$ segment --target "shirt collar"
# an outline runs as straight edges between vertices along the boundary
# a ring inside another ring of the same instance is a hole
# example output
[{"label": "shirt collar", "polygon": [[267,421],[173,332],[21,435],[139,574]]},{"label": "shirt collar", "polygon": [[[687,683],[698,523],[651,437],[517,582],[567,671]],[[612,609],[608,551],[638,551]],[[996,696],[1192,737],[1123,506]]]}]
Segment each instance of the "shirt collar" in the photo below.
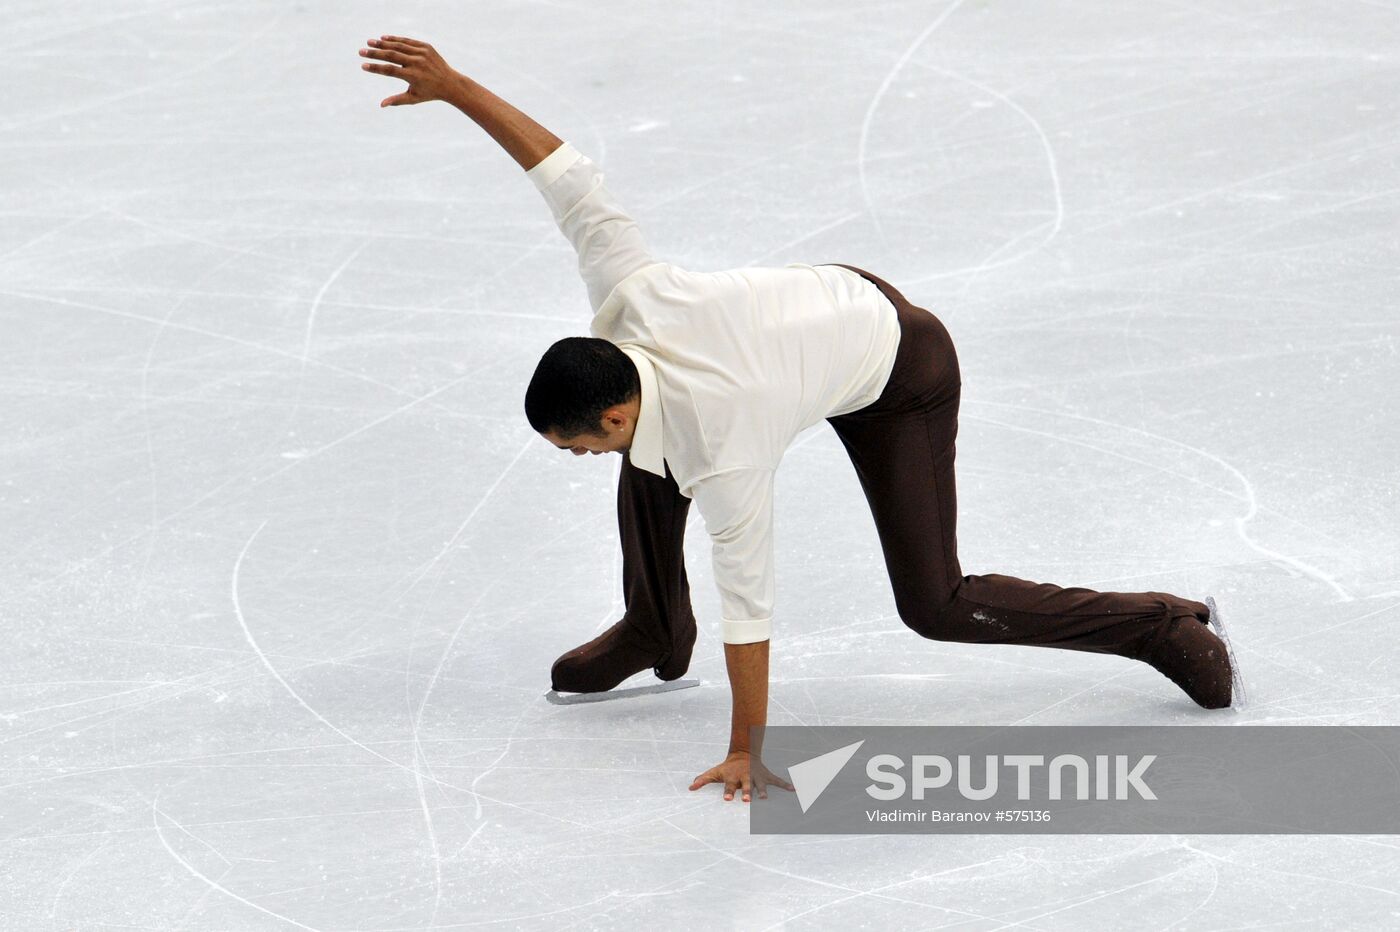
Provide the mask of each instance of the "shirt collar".
[{"label": "shirt collar", "polygon": [[635,363],[640,383],[640,408],[628,456],[633,464],[647,471],[664,478],[666,474],[662,441],[663,420],[658,381],[653,364],[643,353],[629,346],[618,347]]}]

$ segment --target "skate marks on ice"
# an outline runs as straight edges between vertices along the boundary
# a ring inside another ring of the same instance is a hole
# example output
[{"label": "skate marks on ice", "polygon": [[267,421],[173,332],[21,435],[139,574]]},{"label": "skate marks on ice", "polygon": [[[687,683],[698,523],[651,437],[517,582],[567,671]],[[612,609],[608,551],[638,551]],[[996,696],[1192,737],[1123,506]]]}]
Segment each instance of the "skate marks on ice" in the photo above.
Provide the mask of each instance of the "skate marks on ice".
[{"label": "skate marks on ice", "polygon": [[1268,548],[1254,540],[1248,533],[1247,526],[1260,512],[1255,486],[1240,470],[1216,454],[1161,434],[1090,416],[1024,405],[998,402],[982,399],[966,399],[963,406],[977,405],[1069,419],[1141,436],[1170,445],[1213,462],[1234,477],[1242,487],[1242,495],[1230,492],[1202,479],[1175,471],[1116,450],[1058,433],[1038,430],[983,416],[965,413],[961,416],[967,420],[976,420],[1002,428],[1049,438],[1060,442],[1081,446],[1153,469],[1169,473],[1213,491],[1241,498],[1247,503],[1246,513],[1231,519],[1237,535],[1243,544],[1260,555],[1293,568],[1297,573],[1315,580],[1335,593],[1339,602],[1353,602],[1356,597],[1330,574],[1300,558]]}]

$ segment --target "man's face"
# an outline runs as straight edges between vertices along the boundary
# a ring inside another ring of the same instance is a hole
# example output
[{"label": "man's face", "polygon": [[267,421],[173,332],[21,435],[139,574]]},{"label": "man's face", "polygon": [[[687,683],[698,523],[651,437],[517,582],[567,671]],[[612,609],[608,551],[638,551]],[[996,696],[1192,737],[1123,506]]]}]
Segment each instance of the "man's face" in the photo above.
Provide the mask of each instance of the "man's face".
[{"label": "man's face", "polygon": [[548,441],[561,449],[568,450],[576,455],[588,453],[595,455],[611,452],[625,452],[628,448],[628,441],[621,429],[613,433],[600,437],[585,433],[571,438],[564,438],[552,432],[546,432],[541,435]]}]

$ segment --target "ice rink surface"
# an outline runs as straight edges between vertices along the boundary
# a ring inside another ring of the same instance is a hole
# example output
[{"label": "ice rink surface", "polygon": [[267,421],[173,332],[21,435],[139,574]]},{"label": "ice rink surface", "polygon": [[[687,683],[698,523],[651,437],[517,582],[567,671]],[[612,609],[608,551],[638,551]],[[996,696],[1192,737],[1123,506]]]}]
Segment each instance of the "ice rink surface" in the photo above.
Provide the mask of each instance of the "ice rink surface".
[{"label": "ice rink surface", "polygon": [[559,708],[543,701],[551,660],[621,616],[614,456],[574,458],[529,430],[521,399],[538,357],[556,338],[587,333],[589,313],[572,254],[527,178],[487,136],[445,104],[378,109],[399,83],[360,72],[356,49],[380,32],[414,35],[597,160],[662,257],[696,269],[843,261],[877,272],[946,322],[961,352],[960,551],[964,570],[1103,589],[1214,594],[1227,614],[1254,701],[1244,712],[1204,712],[1151,667],[1110,656],[920,640],[896,616],[872,523],[849,460],[825,422],[797,439],[778,474],[773,724],[1400,724],[1400,354],[1400,73],[1400,0],[1352,2],[552,3],[413,4],[411,15],[369,2],[5,4],[10,43],[0,142],[0,541],[4,548],[0,669],[0,928],[7,930],[424,929],[1352,929],[1400,927],[1400,840],[1392,836],[749,836],[745,806],[686,786],[724,754],[730,711],[706,535],[694,508],[686,547],[701,637],[691,670],[701,688],[621,702]]}]

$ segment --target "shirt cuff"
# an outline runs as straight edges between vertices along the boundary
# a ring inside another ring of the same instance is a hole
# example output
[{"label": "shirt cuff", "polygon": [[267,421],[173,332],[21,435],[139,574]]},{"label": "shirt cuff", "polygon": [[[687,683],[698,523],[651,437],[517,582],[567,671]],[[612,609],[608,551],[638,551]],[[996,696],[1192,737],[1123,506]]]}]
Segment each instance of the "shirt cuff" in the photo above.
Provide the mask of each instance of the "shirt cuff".
[{"label": "shirt cuff", "polygon": [[544,159],[526,172],[538,189],[543,190],[555,181],[583,155],[568,142],[564,142]]},{"label": "shirt cuff", "polygon": [[738,620],[721,618],[722,642],[733,644],[746,644],[770,640],[771,618],[752,620]]}]

